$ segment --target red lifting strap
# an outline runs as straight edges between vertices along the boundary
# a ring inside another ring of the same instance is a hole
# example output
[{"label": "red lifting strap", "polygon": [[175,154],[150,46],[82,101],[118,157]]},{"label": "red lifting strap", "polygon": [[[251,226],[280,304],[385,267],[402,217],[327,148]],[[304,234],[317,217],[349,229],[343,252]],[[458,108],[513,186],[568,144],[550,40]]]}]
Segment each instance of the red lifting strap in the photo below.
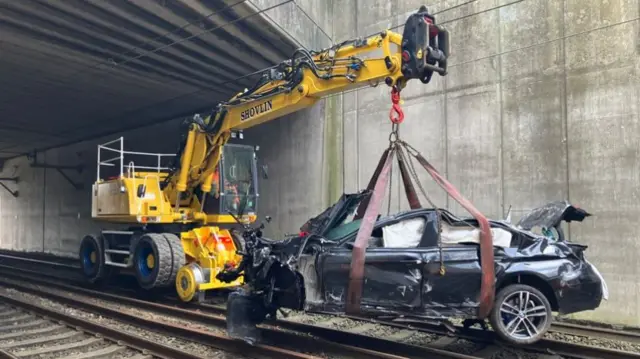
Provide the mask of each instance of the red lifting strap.
[{"label": "red lifting strap", "polygon": [[[373,175],[370,179],[366,191],[371,192],[373,191],[376,184],[379,176],[386,162],[385,162],[391,149],[392,148],[387,148],[383,153]],[[357,209],[356,214],[353,220],[358,220],[363,218],[365,211],[368,207],[371,197],[371,195],[364,197]]]},{"label": "red lifting strap", "polygon": [[381,160],[381,170],[375,181],[375,185],[373,191],[369,197],[369,201],[364,212],[364,217],[361,222],[352,251],[352,255],[348,286],[347,291],[347,301],[345,307],[346,314],[356,314],[360,312],[360,307],[363,288],[365,253],[374,225],[377,219],[380,207],[382,203],[389,177],[393,157],[395,153],[395,148],[392,149],[385,151]]},{"label": "red lifting strap", "polygon": [[[400,98],[400,94],[399,90],[395,87],[393,87],[391,93],[391,99],[393,104],[390,112],[389,117],[392,123],[397,124],[402,123],[404,118],[404,114],[402,109],[399,104]],[[395,111],[395,114],[398,116],[393,116]]]},{"label": "red lifting strap", "polygon": [[457,189],[440,174],[420,153],[416,153],[415,156],[418,161],[428,172],[434,180],[441,187],[476,219],[480,226],[480,255],[482,276],[481,279],[481,288],[479,302],[479,310],[478,317],[482,319],[487,317],[491,311],[493,305],[495,293],[495,275],[494,262],[493,241],[489,223],[486,217],[469,201],[460,194]]},{"label": "red lifting strap", "polygon": [[422,207],[412,182],[405,163],[405,159],[401,152],[399,152],[398,163],[404,188],[405,188],[405,193],[411,209],[417,209]]},{"label": "red lifting strap", "polygon": [[[371,193],[360,205],[355,219],[362,219],[353,248],[347,293],[346,312],[350,314],[359,314],[363,288],[365,257],[365,252],[368,244],[368,240],[373,230],[389,179],[392,160],[398,149],[393,145],[384,152],[367,188]],[[402,142],[407,149],[418,161],[438,184],[442,188],[474,217],[480,225],[480,257],[482,274],[478,318],[486,318],[492,310],[495,293],[495,275],[492,233],[487,218],[479,211],[418,152],[407,144]],[[398,156],[406,192],[411,208],[420,208],[415,190],[408,177],[406,167],[400,151]]]}]

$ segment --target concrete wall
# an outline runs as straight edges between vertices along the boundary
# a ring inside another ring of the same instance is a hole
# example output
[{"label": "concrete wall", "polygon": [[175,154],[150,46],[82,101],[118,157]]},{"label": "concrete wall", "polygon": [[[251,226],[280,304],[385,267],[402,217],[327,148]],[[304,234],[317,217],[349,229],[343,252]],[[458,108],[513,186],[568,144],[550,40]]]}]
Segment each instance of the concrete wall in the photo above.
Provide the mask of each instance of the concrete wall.
[{"label": "concrete wall", "polygon": [[[437,20],[448,28],[451,38],[450,74],[444,78],[436,75],[429,85],[413,83],[403,92],[405,117],[400,134],[418,149],[487,215],[501,218],[512,205],[514,221],[523,212],[548,201],[566,198],[592,212],[596,216],[570,227],[571,240],[590,245],[587,256],[604,273],[612,298],[599,309],[579,316],[604,321],[640,325],[640,283],[637,262],[640,246],[638,239],[640,148],[640,33],[638,0],[545,0],[533,1],[481,0],[467,3],[461,0],[427,1],[431,12],[439,12]],[[351,191],[364,188],[381,152],[387,147],[389,99],[388,89],[382,86],[343,95],[341,120],[344,127],[346,190]],[[333,41],[370,34],[380,29],[399,25],[425,1],[411,0],[335,0]],[[449,202],[427,176],[423,176],[435,202],[466,216],[457,204]],[[391,211],[409,208],[400,193],[398,171],[394,171]]]},{"label": "concrete wall", "polygon": [[[330,107],[336,99],[322,99],[312,107],[245,131],[245,142],[260,146],[259,162],[268,166],[269,179],[261,179],[259,186],[260,198],[258,211],[261,216],[270,215],[273,219],[265,231],[268,236],[279,237],[287,233],[296,233],[301,225],[312,215],[329,205],[331,192],[328,187],[329,170],[333,176],[340,167],[335,162],[329,166],[330,156],[335,153],[335,132],[330,126],[335,123],[335,107]],[[263,13],[267,18],[271,19],[276,27],[289,34],[299,46],[309,49],[318,49],[330,46],[333,21],[331,0],[304,0],[287,3]],[[281,3],[281,0],[250,0],[257,7],[263,10]]]},{"label": "concrete wall", "polygon": [[[125,150],[149,152],[175,153],[180,139],[177,122],[172,122],[159,125],[48,151],[37,155],[37,164],[84,166],[80,173],[75,170],[62,170],[71,180],[82,188],[77,189],[55,169],[34,168],[30,166],[31,161],[23,157],[5,163],[0,177],[19,177],[19,183],[3,182],[9,189],[19,191],[17,199],[0,187],[0,248],[5,248],[28,251],[41,251],[68,256],[76,256],[79,249],[79,244],[84,235],[100,228],[100,224],[91,219],[91,185],[96,181],[97,145],[124,136]],[[136,164],[142,165],[136,157]]]}]

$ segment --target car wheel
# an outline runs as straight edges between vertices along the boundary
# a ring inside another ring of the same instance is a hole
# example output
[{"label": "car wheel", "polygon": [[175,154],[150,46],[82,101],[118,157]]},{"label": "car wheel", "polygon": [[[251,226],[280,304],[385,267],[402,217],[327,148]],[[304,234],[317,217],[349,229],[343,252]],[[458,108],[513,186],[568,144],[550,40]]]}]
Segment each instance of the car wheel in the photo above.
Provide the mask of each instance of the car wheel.
[{"label": "car wheel", "polygon": [[489,319],[494,330],[500,338],[511,344],[520,345],[525,345],[534,343],[541,339],[550,327],[552,319],[552,312],[550,303],[547,299],[540,291],[533,287],[521,284],[514,284],[506,287],[499,291],[496,297],[495,303]]}]

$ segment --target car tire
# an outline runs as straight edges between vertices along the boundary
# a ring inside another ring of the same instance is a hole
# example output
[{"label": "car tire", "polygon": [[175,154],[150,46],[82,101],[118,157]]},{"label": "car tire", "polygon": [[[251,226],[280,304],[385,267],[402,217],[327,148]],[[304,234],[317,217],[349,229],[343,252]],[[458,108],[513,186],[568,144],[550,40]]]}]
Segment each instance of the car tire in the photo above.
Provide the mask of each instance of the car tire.
[{"label": "car tire", "polygon": [[543,293],[531,286],[522,284],[512,284],[500,290],[496,297],[493,309],[490,315],[489,320],[494,330],[500,338],[510,344],[517,345],[527,345],[532,344],[540,340],[548,330],[552,321],[552,311],[550,303]]}]

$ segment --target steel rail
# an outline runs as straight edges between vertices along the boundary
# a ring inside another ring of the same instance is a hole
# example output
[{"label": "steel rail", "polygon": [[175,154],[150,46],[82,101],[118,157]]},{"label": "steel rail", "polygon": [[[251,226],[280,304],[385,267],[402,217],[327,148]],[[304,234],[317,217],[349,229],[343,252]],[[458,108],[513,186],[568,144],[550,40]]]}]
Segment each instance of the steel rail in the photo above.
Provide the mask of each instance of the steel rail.
[{"label": "steel rail", "polygon": [[[201,357],[153,341],[106,326],[64,313],[54,309],[22,300],[0,293],[0,302],[6,303],[44,317],[58,321],[74,328],[98,337],[102,337],[107,340],[136,350],[159,358],[170,359],[197,359]],[[0,358],[9,358],[13,359],[18,357],[3,349],[0,353]]]},{"label": "steel rail", "polygon": [[552,324],[552,331],[571,335],[582,336],[595,337],[612,340],[624,341],[637,344],[640,344],[640,332],[636,331],[622,330],[618,330],[570,323],[558,322]]},{"label": "steel rail", "polygon": [[[534,344],[518,346],[516,347],[521,349],[540,352],[542,347],[546,350],[565,357],[573,358],[596,359],[640,359],[640,353],[632,352],[583,344],[565,342],[554,339],[544,338]],[[405,328],[410,327],[417,330],[444,335],[450,331],[443,329],[442,326],[429,323],[414,321],[373,320],[366,318],[350,317],[355,320],[368,320],[377,323]],[[476,342],[499,343],[502,342],[493,331],[486,331],[478,329],[455,326],[456,330],[454,336]],[[587,332],[589,329],[583,327],[583,332]],[[593,337],[593,334],[588,336]],[[412,324],[405,324],[408,322]]]},{"label": "steel rail", "polygon": [[[341,316],[355,320],[386,325],[401,329],[411,329],[443,336],[454,335],[459,338],[490,343],[500,341],[493,331],[484,331],[472,328],[466,329],[460,326],[454,326],[456,331],[452,332],[441,325],[423,322],[416,320],[392,320],[376,319],[347,315]],[[553,339],[543,339],[534,345],[517,347],[534,351],[540,351],[539,347],[542,346],[558,353],[569,357],[590,358],[640,358],[640,353],[629,352],[582,344],[568,343]],[[625,331],[567,323],[553,323],[550,332],[561,333],[586,337],[606,338],[612,340],[634,343],[640,343],[640,333],[631,331]],[[203,311],[219,314],[224,314],[225,308],[217,305],[205,304],[194,304]],[[179,302],[176,297],[166,297],[167,300]],[[318,313],[330,315],[332,313]],[[577,355],[573,352],[583,354]]]},{"label": "steel rail", "polygon": [[48,261],[44,260],[36,259],[31,258],[0,253],[0,259],[5,258],[11,260],[16,260],[25,262],[29,262],[54,266],[59,267],[74,269],[80,269],[79,265],[68,264],[59,262]]},{"label": "steel rail", "polygon": [[187,340],[216,348],[223,351],[232,352],[258,358],[318,359],[318,357],[276,347],[265,345],[248,346],[242,342],[206,331],[164,321],[148,319],[85,300],[66,295],[58,294],[42,288],[36,288],[4,278],[0,278],[0,284],[39,296],[47,298],[111,318],[122,321],[131,325],[144,328],[151,331],[160,332]]},{"label": "steel rail", "polygon": [[[452,352],[442,349],[406,344],[380,338],[328,328],[282,320],[278,320],[261,326],[263,336],[267,341],[282,342],[298,342],[303,346],[310,345],[343,354],[347,353],[353,356],[367,358],[387,358],[391,359],[412,358],[477,359],[479,357]],[[94,291],[89,289],[61,283],[56,283],[21,275],[16,275],[26,281],[37,282],[44,286],[55,287],[64,290],[83,294],[91,297],[155,311],[219,327],[226,327],[226,319],[223,312],[213,314],[181,308],[176,306],[157,303],[109,293]],[[7,285],[26,290],[35,291],[32,288],[0,277],[0,284]],[[281,330],[284,329],[300,333],[309,334],[318,338],[310,338]],[[55,296],[57,300],[61,295],[42,290],[43,294]],[[73,300],[84,302],[80,299],[74,298]]]},{"label": "steel rail", "polygon": [[[534,345],[528,346],[518,346],[517,348],[539,352],[541,347],[551,350],[558,354],[573,358],[626,359],[633,358],[640,359],[640,353],[628,352],[620,350],[582,344],[562,342],[558,340],[545,338]],[[439,325],[411,320],[397,321],[366,318],[354,316],[345,316],[343,317],[361,321],[388,325],[400,329],[411,329],[433,334],[445,336],[452,334],[459,338],[476,342],[495,343],[500,341],[492,331],[484,331],[470,328],[466,329],[459,326],[455,327],[456,331],[452,333]],[[602,338],[633,343],[640,343],[640,333],[566,323],[553,323],[550,332],[561,333],[580,336]],[[278,320],[276,325],[293,330],[310,332],[316,330],[324,332],[325,328],[283,320]],[[79,287],[42,281],[38,278],[22,276],[26,280],[33,280],[40,281],[45,285],[62,286],[68,290],[81,290],[92,296],[109,296],[114,294],[94,291]],[[204,304],[191,305],[196,308],[221,316],[225,314],[225,309],[216,305]],[[317,335],[341,340],[351,333],[335,330],[340,333],[325,332]],[[63,279],[51,274],[46,274],[30,270],[19,270],[23,272],[27,272],[56,279]],[[165,298],[180,304],[176,297],[166,297]],[[400,343],[388,341],[392,343],[386,345],[396,345]],[[0,268],[15,269],[0,265]],[[187,310],[183,313],[195,313]],[[202,314],[197,312],[200,319]],[[121,288],[114,288],[121,291]],[[155,303],[142,301],[146,303]]]}]

